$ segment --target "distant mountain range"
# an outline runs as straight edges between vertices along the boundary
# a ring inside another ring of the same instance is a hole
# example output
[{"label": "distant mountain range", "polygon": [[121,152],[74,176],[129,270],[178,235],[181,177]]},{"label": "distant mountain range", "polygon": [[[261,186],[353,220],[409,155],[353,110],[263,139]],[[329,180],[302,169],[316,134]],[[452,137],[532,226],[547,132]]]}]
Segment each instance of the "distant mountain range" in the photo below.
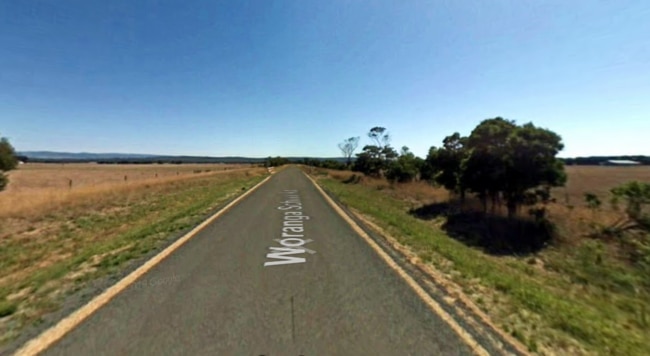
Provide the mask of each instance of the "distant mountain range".
[{"label": "distant mountain range", "polygon": [[[31,162],[89,162],[112,163],[259,163],[264,162],[267,158],[258,158],[234,156],[217,157],[207,156],[177,156],[165,155],[143,154],[117,153],[87,153],[83,152],[79,153],[44,151],[24,151],[17,152],[17,156],[25,158]],[[340,157],[332,158],[296,157],[285,157],[294,162],[300,162],[306,159],[329,160],[344,162],[346,160]]]}]

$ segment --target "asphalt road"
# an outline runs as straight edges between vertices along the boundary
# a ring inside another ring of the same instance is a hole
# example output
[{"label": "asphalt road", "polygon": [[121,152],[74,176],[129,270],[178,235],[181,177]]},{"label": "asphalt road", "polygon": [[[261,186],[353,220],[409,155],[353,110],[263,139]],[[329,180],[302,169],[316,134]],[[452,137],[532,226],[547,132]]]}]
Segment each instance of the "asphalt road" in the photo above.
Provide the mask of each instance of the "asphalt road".
[{"label": "asphalt road", "polygon": [[44,355],[396,355],[466,355],[472,352],[461,340],[351,228],[326,202],[310,181],[297,168],[289,168],[274,175],[270,180],[209,226],[48,349]]}]

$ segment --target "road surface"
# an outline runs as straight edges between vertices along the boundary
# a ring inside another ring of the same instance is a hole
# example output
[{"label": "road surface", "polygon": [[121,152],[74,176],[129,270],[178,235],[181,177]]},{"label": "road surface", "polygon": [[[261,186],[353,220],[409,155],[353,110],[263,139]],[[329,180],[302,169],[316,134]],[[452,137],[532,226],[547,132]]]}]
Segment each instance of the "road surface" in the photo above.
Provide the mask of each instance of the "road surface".
[{"label": "road surface", "polygon": [[289,168],[275,174],[271,179],[206,228],[45,351],[44,355],[393,355],[469,355],[472,351],[451,328],[434,313],[412,290],[327,203],[314,186],[298,168]]}]

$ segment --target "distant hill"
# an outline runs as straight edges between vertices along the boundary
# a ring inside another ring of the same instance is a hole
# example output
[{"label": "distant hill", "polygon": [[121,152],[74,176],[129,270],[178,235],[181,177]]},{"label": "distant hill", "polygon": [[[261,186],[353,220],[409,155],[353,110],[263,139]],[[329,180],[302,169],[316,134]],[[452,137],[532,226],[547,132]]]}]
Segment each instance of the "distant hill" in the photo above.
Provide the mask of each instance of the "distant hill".
[{"label": "distant hill", "polygon": [[106,153],[84,153],[86,152],[78,153],[60,152],[44,151],[26,151],[22,152],[17,152],[17,155],[27,157],[32,160],[36,159],[49,160],[89,160],[112,159],[130,159],[151,158],[156,157],[156,155],[140,154]]},{"label": "distant hill", "polygon": [[[234,156],[217,157],[207,156],[177,156],[165,155],[143,154],[117,153],[76,153],[64,152],[42,151],[24,151],[17,152],[17,156],[26,158],[30,162],[77,162],[81,163],[86,162],[109,163],[175,163],[179,164],[184,163],[264,163],[268,158],[257,158]],[[303,157],[285,157],[292,162],[302,162],[307,159],[324,160],[331,160],[339,162],[345,162],[345,158],[325,158]]]}]

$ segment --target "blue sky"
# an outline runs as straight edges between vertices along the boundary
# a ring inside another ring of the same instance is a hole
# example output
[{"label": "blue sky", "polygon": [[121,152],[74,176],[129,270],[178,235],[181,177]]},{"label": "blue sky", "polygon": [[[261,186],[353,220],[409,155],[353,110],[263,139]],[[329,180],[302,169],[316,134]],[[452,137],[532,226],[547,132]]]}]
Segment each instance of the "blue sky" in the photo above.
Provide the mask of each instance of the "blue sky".
[{"label": "blue sky", "polygon": [[650,154],[650,1],[638,1],[354,1],[350,0],[310,1],[134,1],[0,1],[0,135],[8,137],[17,150],[38,150],[206,155],[276,156],[340,156],[337,144],[349,136],[362,136],[361,146],[370,142],[365,135],[372,126],[385,126],[392,135],[395,148],[406,146],[423,158],[431,145],[439,146],[444,137],[457,131],[467,135],[482,119],[499,116],[548,128],[563,136],[565,149],[560,156],[635,154]]}]

